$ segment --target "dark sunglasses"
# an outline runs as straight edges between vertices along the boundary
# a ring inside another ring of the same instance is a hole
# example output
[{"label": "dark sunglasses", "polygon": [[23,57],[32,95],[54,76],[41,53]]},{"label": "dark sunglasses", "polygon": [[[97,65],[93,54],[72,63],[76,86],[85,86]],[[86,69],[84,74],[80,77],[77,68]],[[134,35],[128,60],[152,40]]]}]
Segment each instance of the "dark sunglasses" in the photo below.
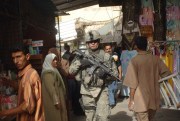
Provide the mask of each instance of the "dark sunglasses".
[{"label": "dark sunglasses", "polygon": [[98,40],[92,40],[87,43],[95,43],[99,42],[99,38]]}]

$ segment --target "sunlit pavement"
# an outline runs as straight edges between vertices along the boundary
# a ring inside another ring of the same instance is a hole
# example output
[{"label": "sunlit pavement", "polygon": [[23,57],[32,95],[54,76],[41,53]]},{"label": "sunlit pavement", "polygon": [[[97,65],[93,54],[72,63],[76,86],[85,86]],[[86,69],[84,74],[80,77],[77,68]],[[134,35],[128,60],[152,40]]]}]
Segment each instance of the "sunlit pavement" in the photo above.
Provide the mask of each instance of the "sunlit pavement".
[{"label": "sunlit pavement", "polygon": [[[128,99],[119,99],[117,104],[111,111],[111,120],[109,121],[136,121],[134,117],[133,116],[133,112],[129,111],[127,107],[128,101]],[[156,115],[156,121],[180,121],[180,110],[174,110],[166,109],[162,109],[158,111]],[[85,121],[85,116],[77,116],[73,114],[71,114],[70,118],[71,120],[69,121]]]}]

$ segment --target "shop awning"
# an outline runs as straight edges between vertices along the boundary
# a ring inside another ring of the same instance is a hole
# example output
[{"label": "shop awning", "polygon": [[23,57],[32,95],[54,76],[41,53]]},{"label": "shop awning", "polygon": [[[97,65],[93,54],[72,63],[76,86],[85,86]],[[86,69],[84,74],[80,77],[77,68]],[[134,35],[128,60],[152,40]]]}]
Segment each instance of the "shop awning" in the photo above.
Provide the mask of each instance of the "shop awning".
[{"label": "shop awning", "polygon": [[94,5],[99,4],[100,7],[109,6],[118,6],[122,5],[122,1],[124,0],[52,0],[59,12],[60,11],[70,11],[86,7]]}]

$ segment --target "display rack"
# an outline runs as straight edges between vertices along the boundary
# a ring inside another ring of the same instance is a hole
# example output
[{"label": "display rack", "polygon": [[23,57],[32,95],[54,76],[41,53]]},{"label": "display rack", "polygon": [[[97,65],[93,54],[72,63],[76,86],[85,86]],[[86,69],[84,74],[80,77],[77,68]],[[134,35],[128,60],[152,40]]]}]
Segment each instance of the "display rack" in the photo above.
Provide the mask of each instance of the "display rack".
[{"label": "display rack", "polygon": [[32,63],[33,68],[35,68],[39,74],[41,73],[42,69],[43,59],[43,55],[42,54],[38,54],[36,55],[31,55],[30,59],[31,65]]}]

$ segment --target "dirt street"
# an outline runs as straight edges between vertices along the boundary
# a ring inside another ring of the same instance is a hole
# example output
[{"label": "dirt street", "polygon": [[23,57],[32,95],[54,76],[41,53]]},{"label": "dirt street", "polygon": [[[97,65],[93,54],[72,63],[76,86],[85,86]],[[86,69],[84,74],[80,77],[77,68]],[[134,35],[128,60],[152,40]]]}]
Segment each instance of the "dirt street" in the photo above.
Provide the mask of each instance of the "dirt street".
[{"label": "dirt street", "polygon": [[[127,105],[128,103],[128,99],[119,99],[117,104],[111,111],[111,120],[109,121],[136,121],[134,117],[133,118],[133,113],[128,110]],[[156,115],[156,121],[180,121],[180,110],[172,110],[166,109],[162,109],[158,111]],[[71,121],[85,121],[85,116],[77,116],[73,114],[71,114]]]}]

